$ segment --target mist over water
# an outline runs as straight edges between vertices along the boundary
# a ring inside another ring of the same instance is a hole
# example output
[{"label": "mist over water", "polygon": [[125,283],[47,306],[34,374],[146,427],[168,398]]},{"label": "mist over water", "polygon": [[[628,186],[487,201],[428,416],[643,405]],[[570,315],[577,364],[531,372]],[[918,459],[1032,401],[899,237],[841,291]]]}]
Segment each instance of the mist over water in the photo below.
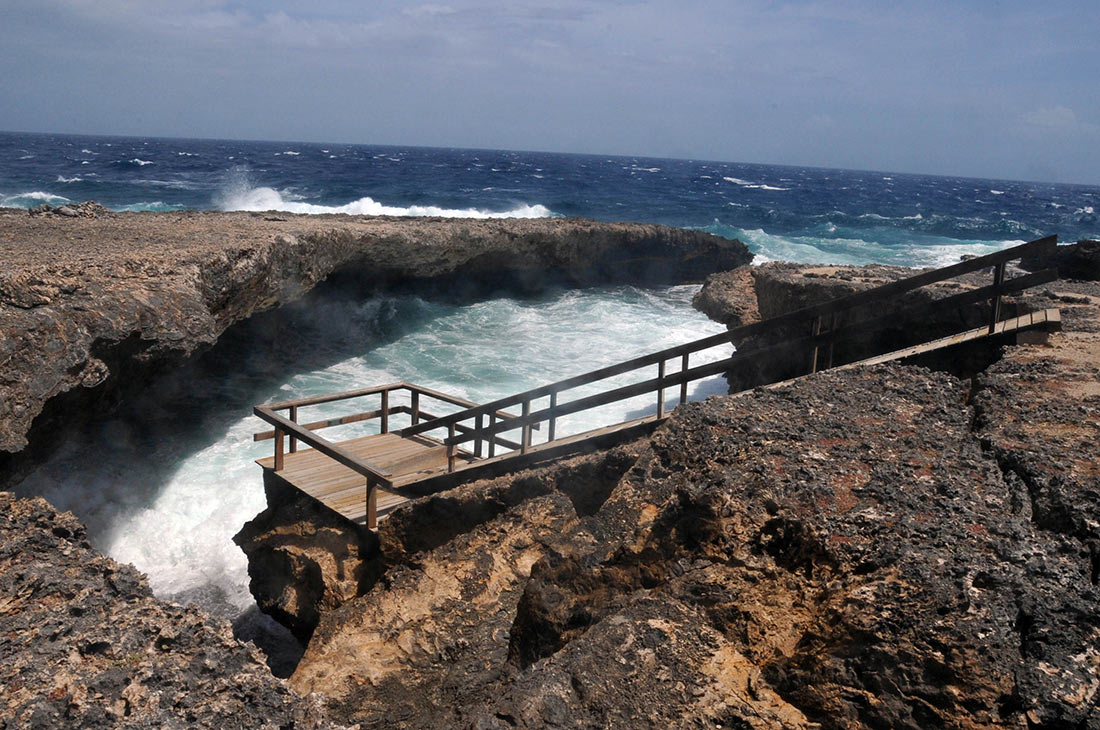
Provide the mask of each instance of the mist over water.
[{"label": "mist over water", "polygon": [[[148,139],[0,133],[0,206],[23,208],[93,199],[117,211],[205,209],[481,218],[571,216],[668,224],[740,239],[763,261],[938,266],[1056,232],[1063,241],[1100,237],[1100,187],[717,162],[500,151],[175,139]],[[250,434],[264,427],[250,415],[253,404],[406,380],[482,402],[722,330],[689,306],[694,287],[647,290],[623,287],[554,292],[532,299],[504,298],[460,305],[404,295],[357,299],[328,289],[231,330],[210,354],[71,441],[20,486],[20,493],[41,495],[87,522],[94,544],[147,572],[157,595],[197,601],[229,614],[250,605],[244,556],[229,538],[264,507],[260,468],[251,462],[270,453],[271,441],[253,444]],[[656,405],[635,400],[604,411],[606,422],[643,414]],[[602,426],[581,416],[562,420],[561,429]],[[719,379],[696,390],[693,397],[725,391]],[[283,351],[264,349],[267,341],[287,344]]]},{"label": "mist over water", "polygon": [[[243,524],[265,508],[261,470],[253,461],[271,454],[272,441],[253,443],[252,434],[267,427],[250,413],[254,404],[405,380],[482,402],[723,330],[689,306],[697,286],[683,286],[650,290],[622,287],[559,291],[528,299],[502,298],[465,304],[430,301],[411,295],[375,297],[358,302],[345,292],[322,293],[244,326],[188,370],[159,380],[144,396],[105,421],[95,423],[19,486],[19,493],[42,495],[61,509],[71,509],[87,523],[93,543],[118,560],[130,562],[146,573],[157,596],[199,601],[222,611],[243,610],[251,604],[244,554],[230,540]],[[657,404],[643,397],[559,421],[559,436],[654,412]],[[305,420],[377,406],[360,401],[300,413]],[[321,431],[324,437],[338,439],[376,431],[377,423]],[[725,392],[725,380],[717,378],[695,385],[691,398]],[[712,349],[692,365],[729,355],[729,347]],[[623,384],[653,377],[656,371],[646,370],[616,380]],[[290,346],[280,354],[263,347],[276,336]]]}]

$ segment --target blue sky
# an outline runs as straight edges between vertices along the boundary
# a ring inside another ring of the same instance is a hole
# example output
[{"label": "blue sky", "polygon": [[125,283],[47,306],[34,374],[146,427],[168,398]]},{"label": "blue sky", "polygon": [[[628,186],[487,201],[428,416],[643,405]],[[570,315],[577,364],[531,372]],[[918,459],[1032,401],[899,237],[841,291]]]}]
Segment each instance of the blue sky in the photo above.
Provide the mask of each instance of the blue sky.
[{"label": "blue sky", "polygon": [[442,0],[423,2],[156,0],[0,0],[0,130],[476,147],[663,156],[1100,184],[1100,2],[1022,2],[685,0],[658,2],[627,0]]}]

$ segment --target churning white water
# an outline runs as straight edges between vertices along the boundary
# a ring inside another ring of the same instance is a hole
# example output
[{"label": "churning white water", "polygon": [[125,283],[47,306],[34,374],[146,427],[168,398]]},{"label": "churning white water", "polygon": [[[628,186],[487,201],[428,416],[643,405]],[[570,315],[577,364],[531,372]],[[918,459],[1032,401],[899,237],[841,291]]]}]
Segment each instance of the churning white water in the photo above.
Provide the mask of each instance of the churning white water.
[{"label": "churning white water", "polygon": [[[461,305],[426,300],[410,295],[379,296],[358,302],[352,295],[330,292],[257,318],[240,332],[230,332],[214,351],[184,371],[162,379],[124,409],[72,441],[20,486],[21,493],[43,495],[61,509],[71,509],[88,524],[93,542],[117,560],[133,563],[148,575],[155,594],[232,610],[250,606],[245,557],[230,538],[265,506],[261,470],[252,460],[271,454],[272,441],[253,443],[251,435],[267,426],[251,415],[252,404],[341,391],[403,379],[479,402],[483,402],[717,332],[724,329],[690,307],[694,285],[656,289],[618,287],[556,291],[533,298],[501,298]],[[653,397],[643,397],[559,421],[559,436],[655,411]],[[725,392],[724,380],[717,378],[695,385],[691,398]],[[692,366],[729,355],[725,346],[692,360]],[[655,377],[653,368],[614,381],[624,383]],[[336,407],[346,412],[374,407],[361,401]],[[322,416],[324,408],[301,415],[303,421]],[[325,437],[347,437],[326,429]]]}]

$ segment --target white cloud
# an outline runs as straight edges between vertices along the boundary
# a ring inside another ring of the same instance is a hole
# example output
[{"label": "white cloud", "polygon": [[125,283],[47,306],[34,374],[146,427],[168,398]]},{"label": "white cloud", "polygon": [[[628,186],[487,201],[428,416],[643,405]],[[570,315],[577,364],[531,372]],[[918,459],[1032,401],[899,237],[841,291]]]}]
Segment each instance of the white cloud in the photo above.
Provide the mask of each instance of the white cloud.
[{"label": "white cloud", "polygon": [[1021,121],[1026,130],[1032,132],[1070,136],[1095,134],[1100,132],[1100,125],[1095,124],[1079,119],[1077,115],[1071,108],[1060,105],[1037,108],[1023,115]]},{"label": "white cloud", "polygon": [[403,9],[402,13],[407,16],[415,18],[432,17],[450,15],[458,12],[454,7],[430,3],[414,7]]}]

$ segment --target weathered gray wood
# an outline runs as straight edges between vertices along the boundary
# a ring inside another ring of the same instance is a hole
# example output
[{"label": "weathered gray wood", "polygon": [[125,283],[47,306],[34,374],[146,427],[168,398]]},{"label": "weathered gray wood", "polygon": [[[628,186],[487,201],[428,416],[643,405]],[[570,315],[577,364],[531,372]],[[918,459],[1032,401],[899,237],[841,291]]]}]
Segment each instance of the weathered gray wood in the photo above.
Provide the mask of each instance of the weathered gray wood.
[{"label": "weathered gray wood", "polygon": [[[297,450],[297,438],[291,434],[289,442],[289,449],[290,453],[295,453]],[[289,409],[289,419],[293,422],[297,423],[297,406],[291,406]]]},{"label": "weathered gray wood", "polygon": [[306,406],[322,404],[336,401],[377,394],[381,392],[411,387],[408,383],[398,382],[389,384],[325,395],[304,398],[268,404],[264,404],[265,408],[274,411],[286,409],[292,406]]}]

